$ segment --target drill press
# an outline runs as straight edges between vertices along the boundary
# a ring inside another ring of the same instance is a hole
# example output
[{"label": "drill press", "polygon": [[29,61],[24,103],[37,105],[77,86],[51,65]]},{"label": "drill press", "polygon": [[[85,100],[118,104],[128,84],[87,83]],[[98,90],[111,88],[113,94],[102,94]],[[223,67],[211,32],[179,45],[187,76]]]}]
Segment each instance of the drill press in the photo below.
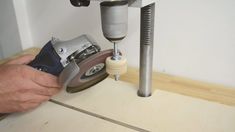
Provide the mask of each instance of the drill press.
[{"label": "drill press", "polygon": [[[126,5],[122,3],[128,2],[128,6],[141,8],[140,15],[141,15],[140,36],[140,58],[139,81],[139,86],[138,95],[142,97],[146,97],[151,96],[152,78],[152,64],[153,58],[154,28],[155,6],[155,0],[123,0],[109,0],[92,0],[95,1],[105,1],[100,4],[101,6],[102,29],[105,37],[110,41],[114,43],[114,53],[111,59],[106,59],[112,61],[107,61],[110,62],[119,62],[117,58],[119,56],[117,48],[117,42],[124,38],[126,32],[127,26],[123,23],[127,22],[124,17],[122,17],[128,15],[124,13],[126,10]],[[78,7],[83,6],[89,6],[91,0],[70,0],[71,4]],[[119,74],[115,73],[114,74],[115,78],[118,79]],[[108,35],[118,35],[116,37],[110,36]],[[116,22],[122,22],[118,24]],[[118,15],[123,14],[123,16]],[[120,18],[121,19],[116,19],[116,18]],[[121,35],[119,37],[118,34],[119,34]],[[121,65],[119,68],[122,67]],[[120,32],[117,31],[122,31]],[[113,38],[118,38],[116,39]]]}]

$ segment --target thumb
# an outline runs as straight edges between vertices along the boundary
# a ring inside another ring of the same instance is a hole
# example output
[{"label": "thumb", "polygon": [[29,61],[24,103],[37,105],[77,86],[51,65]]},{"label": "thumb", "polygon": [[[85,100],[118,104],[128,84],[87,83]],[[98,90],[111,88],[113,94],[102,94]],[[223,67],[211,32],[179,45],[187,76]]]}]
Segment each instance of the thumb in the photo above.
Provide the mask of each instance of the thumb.
[{"label": "thumb", "polygon": [[27,64],[32,61],[35,57],[34,55],[28,54],[27,55],[23,55],[19,57],[9,61],[10,62],[5,63],[8,64]]}]

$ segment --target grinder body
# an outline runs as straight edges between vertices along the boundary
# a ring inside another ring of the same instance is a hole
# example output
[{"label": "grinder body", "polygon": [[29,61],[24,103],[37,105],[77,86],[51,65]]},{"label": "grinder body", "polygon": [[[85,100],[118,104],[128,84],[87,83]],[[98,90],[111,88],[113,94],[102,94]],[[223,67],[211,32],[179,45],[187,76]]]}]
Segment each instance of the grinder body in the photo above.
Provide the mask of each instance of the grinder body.
[{"label": "grinder body", "polygon": [[[82,35],[80,36],[75,38],[71,40],[65,41],[60,41],[59,39],[53,38],[44,46],[34,60],[29,63],[28,65],[29,65],[41,71],[42,71],[58,76],[71,60],[71,58],[72,58],[78,54],[83,51],[87,48],[97,44],[90,36],[86,35]],[[101,49],[96,49],[99,50]]]},{"label": "grinder body", "polygon": [[89,87],[104,79],[109,75],[105,71],[105,59],[112,54],[113,50],[108,50],[102,51],[95,41],[91,37],[87,35],[83,35],[68,41],[61,41],[57,39],[53,39],[47,43],[33,61],[28,64],[28,65],[33,67],[41,71],[49,73],[59,77],[59,82],[68,92],[72,93],[80,91]]}]

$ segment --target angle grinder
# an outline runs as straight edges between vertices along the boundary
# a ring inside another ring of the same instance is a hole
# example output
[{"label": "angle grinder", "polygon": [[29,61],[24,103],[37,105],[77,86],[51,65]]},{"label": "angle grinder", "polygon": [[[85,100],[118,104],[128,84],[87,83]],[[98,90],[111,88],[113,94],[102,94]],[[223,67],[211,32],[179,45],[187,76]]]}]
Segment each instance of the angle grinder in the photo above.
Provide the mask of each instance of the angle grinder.
[{"label": "angle grinder", "polygon": [[59,39],[53,38],[44,46],[40,52],[33,61],[27,64],[37,69],[54,75],[59,77],[59,83],[65,87],[67,92],[71,93],[78,92],[85,89],[90,87],[105,79],[108,75],[105,69],[105,61],[107,57],[112,56],[113,52],[113,49],[101,51],[100,47],[90,36],[86,35],[82,35],[69,41],[60,41]]}]

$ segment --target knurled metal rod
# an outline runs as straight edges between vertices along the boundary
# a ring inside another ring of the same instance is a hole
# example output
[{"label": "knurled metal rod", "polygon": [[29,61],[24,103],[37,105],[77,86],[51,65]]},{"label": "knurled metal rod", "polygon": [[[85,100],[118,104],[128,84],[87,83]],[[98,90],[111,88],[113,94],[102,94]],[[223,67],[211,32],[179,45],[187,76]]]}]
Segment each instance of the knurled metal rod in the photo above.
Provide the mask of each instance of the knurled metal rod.
[{"label": "knurled metal rod", "polygon": [[141,20],[140,39],[140,63],[139,86],[138,95],[142,97],[146,97],[151,96],[152,90],[152,71],[153,53],[154,34],[154,26],[155,8],[155,3],[151,4],[141,8]]}]

